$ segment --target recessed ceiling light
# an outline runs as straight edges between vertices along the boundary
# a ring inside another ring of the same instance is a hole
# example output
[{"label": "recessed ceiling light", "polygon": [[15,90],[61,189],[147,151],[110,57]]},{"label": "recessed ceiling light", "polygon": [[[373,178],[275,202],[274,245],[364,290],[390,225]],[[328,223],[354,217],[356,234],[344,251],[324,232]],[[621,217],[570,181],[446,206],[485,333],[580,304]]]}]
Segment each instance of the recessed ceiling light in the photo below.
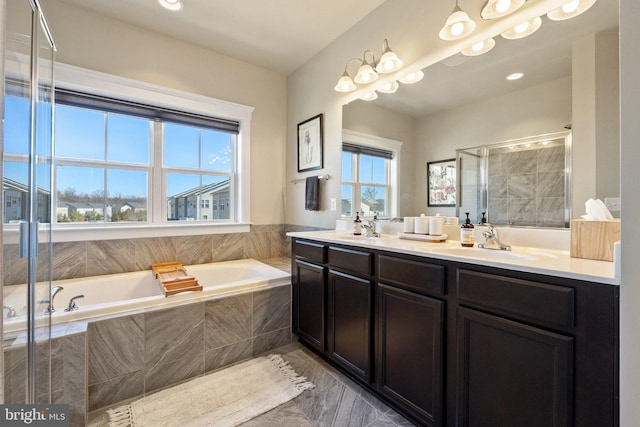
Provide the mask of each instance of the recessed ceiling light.
[{"label": "recessed ceiling light", "polygon": [[158,3],[163,7],[171,11],[178,11],[182,10],[183,6],[183,4],[181,0],[158,0]]},{"label": "recessed ceiling light", "polygon": [[516,72],[518,73],[514,73],[507,76],[506,79],[511,81],[520,79],[521,78],[525,75],[524,74],[520,72]]}]

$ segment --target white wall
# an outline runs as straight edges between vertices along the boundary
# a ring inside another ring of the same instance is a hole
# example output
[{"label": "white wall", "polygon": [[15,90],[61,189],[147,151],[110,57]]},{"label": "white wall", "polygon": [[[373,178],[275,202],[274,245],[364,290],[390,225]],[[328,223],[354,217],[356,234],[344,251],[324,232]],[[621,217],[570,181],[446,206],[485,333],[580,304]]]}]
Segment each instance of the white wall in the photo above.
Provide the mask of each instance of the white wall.
[{"label": "white wall", "polygon": [[42,0],[43,5],[58,48],[57,61],[76,66],[255,107],[251,125],[251,219],[254,224],[284,223],[285,140],[286,118],[286,76],[249,64],[133,26],[53,0]]},{"label": "white wall", "polygon": [[498,97],[484,100],[427,116],[417,122],[416,140],[415,191],[415,209],[430,214],[438,213],[449,216],[455,216],[455,208],[427,208],[425,162],[455,158],[456,149],[495,143],[531,136],[562,131],[565,125],[571,122],[571,101],[572,97],[571,76],[557,80],[514,92]]},{"label": "white wall", "polygon": [[621,110],[621,196],[623,201],[621,214],[622,222],[622,279],[620,305],[620,384],[621,426],[626,427],[637,426],[640,419],[640,336],[638,329],[640,322],[640,264],[637,259],[640,252],[640,223],[637,218],[640,211],[640,200],[638,188],[640,181],[640,168],[637,163],[640,158],[640,82],[640,58],[637,53],[640,42],[640,28],[637,24],[637,20],[640,15],[640,3],[636,0],[620,0],[621,46],[620,52],[621,66],[621,83],[620,88]]}]

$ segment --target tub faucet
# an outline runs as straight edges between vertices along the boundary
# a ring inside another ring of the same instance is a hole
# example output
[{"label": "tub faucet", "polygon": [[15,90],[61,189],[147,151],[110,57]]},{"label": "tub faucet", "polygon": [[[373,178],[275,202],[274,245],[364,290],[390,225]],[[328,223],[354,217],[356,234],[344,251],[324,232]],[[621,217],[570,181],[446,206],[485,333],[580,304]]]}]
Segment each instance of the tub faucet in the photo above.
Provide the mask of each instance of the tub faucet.
[{"label": "tub faucet", "polygon": [[80,298],[84,298],[84,295],[79,295],[72,297],[69,302],[68,307],[63,310],[66,312],[68,312],[78,310],[79,307],[76,304],[75,300]]},{"label": "tub faucet", "polygon": [[494,226],[487,224],[490,228],[482,233],[487,242],[478,244],[479,248],[491,249],[500,250],[511,251],[511,246],[502,243],[499,239],[498,232]]},{"label": "tub faucet", "polygon": [[64,289],[62,286],[54,286],[51,290],[50,295],[50,299],[48,300],[43,300],[39,302],[42,303],[47,303],[49,304],[46,310],[45,311],[46,314],[50,314],[54,312],[55,312],[55,310],[53,304],[54,299],[57,294],[58,293]]},{"label": "tub faucet", "polygon": [[7,306],[3,305],[3,309],[8,309],[6,317],[8,319],[12,318],[17,317],[17,314],[15,310],[12,306]]}]

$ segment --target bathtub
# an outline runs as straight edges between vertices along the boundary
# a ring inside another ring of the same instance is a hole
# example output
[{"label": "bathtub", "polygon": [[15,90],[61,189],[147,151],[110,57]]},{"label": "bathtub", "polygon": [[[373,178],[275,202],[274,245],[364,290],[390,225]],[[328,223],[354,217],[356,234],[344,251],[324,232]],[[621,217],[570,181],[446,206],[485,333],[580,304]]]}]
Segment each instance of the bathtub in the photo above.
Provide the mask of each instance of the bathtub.
[{"label": "bathtub", "polygon": [[[164,308],[178,304],[218,298],[244,292],[290,284],[290,274],[252,259],[238,260],[186,266],[188,274],[196,277],[204,289],[200,292],[187,292],[168,297],[165,297],[151,270],[55,281],[51,286],[61,286],[65,288],[57,294],[54,300],[55,311],[51,316],[51,325],[139,311]],[[16,317],[6,319],[7,310],[3,310],[5,335],[14,332],[18,332],[26,328],[26,285],[4,286],[4,305],[13,307],[16,311]],[[41,302],[36,319],[36,326],[45,326],[49,318],[43,313],[49,304]],[[64,312],[70,299],[78,295],[85,295],[75,301],[79,310]],[[39,285],[37,289],[44,289],[44,285]],[[36,291],[38,298],[41,292]],[[45,295],[43,299],[49,298]]]}]

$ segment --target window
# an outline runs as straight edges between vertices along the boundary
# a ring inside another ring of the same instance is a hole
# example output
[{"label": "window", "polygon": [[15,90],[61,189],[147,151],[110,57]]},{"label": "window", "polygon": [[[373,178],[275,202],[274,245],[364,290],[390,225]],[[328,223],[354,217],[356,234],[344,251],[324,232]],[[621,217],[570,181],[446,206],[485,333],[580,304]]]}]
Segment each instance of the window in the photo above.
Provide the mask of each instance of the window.
[{"label": "window", "polygon": [[[71,229],[75,239],[86,240],[106,236],[113,238],[184,235],[193,233],[172,228],[186,220],[194,234],[200,234],[197,222],[215,222],[222,226],[217,232],[248,231],[249,215],[249,181],[240,171],[249,169],[250,138],[249,125],[253,108],[59,64],[56,94],[55,155],[53,159],[52,194],[43,194],[43,203],[55,209],[54,219],[61,228],[57,235],[61,240]],[[28,134],[28,100],[18,89],[5,94],[5,114],[3,195],[5,204],[3,219],[4,224],[16,222],[24,215],[24,194],[26,190]],[[105,226],[114,223],[142,227],[133,232]],[[87,234],[72,223],[92,224],[94,232]],[[225,212],[220,216],[214,213],[218,198],[224,201]]]},{"label": "window", "polygon": [[[235,164],[235,139],[237,123],[219,119],[188,115],[175,111],[156,110],[156,108],[62,89],[58,91],[58,100],[55,131],[56,145],[54,162],[56,174],[57,204],[57,222],[120,222],[153,220],[159,213],[148,214],[150,197],[162,197],[167,207],[165,219],[169,221],[196,221],[231,220],[231,210],[222,215],[211,217],[203,210],[203,205],[217,195],[229,196],[234,182]],[[151,156],[153,141],[160,141],[162,155],[161,168],[166,190],[165,195],[150,194],[149,181],[157,164]]]},{"label": "window", "polygon": [[147,221],[149,190],[152,163],[150,158],[153,124],[151,120],[91,109],[62,105],[57,105],[55,123],[55,149],[54,166],[55,174],[54,187],[56,196],[56,215],[58,223],[79,222],[106,222]]},{"label": "window", "polygon": [[341,217],[355,217],[357,211],[363,217],[372,217],[376,215],[383,217],[396,216],[398,187],[398,170],[401,142],[376,137],[345,130],[343,134],[342,167],[342,196]]}]

